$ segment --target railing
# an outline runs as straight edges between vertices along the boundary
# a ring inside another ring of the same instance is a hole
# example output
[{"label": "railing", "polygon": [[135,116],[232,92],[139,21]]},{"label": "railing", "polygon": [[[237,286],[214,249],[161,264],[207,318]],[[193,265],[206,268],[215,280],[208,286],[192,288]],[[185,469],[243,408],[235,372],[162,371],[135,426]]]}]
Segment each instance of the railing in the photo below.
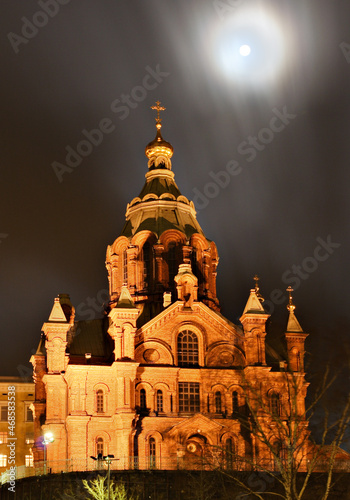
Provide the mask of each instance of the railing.
[{"label": "railing", "polygon": [[[11,480],[54,473],[84,472],[89,471],[99,471],[106,472],[108,467],[106,461],[95,461],[90,458],[84,459],[49,460],[35,463],[33,467],[21,466],[16,466],[14,469],[3,472],[0,477],[0,484],[3,484]],[[110,467],[110,471],[127,470],[176,470],[180,469],[193,470],[204,469],[209,468],[202,461],[190,462],[183,458],[173,457],[143,457],[129,456],[127,457],[122,457],[118,460],[112,461]]]},{"label": "railing", "polygon": [[[242,461],[214,461],[210,462],[200,457],[192,458],[172,456],[174,457],[147,457],[127,456],[111,462],[110,467],[110,471],[135,470],[201,470],[206,471],[222,469],[239,470],[251,470],[251,467],[246,467]],[[21,466],[17,466],[13,469],[3,472],[0,476],[0,485],[11,481],[32,476],[40,476],[53,473],[59,473],[100,471],[106,474],[108,465],[105,461],[95,461],[90,458],[83,459],[49,460],[35,463],[33,467]],[[350,472],[350,460],[337,460],[334,466],[334,472]],[[318,463],[313,472],[327,471],[330,463],[322,461]],[[255,470],[270,470],[271,463],[265,465],[261,464],[256,464]],[[301,469],[300,472],[304,472],[307,470]]]}]

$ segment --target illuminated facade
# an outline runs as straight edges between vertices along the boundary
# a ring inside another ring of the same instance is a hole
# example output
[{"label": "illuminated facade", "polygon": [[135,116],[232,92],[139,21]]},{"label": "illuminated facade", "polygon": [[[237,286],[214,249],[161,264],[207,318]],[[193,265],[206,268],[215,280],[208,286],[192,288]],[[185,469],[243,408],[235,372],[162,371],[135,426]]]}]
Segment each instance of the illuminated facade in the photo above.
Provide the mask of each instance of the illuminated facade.
[{"label": "illuminated facade", "polygon": [[35,388],[33,382],[20,377],[12,377],[0,376],[0,474],[15,465],[26,469],[26,473],[33,469],[33,458],[32,449],[34,442],[34,429],[32,407],[34,399],[34,392]]},{"label": "illuminated facade", "polygon": [[49,319],[43,326],[43,335],[37,351],[31,359],[34,368],[35,392],[35,435],[34,458],[36,462],[43,460],[42,434],[49,430],[56,438],[48,447],[47,455],[54,469],[60,470],[60,461],[68,460],[89,464],[90,456],[113,454],[119,460],[113,464],[114,468],[151,467],[170,469],[180,467],[196,467],[199,461],[224,459],[229,466],[248,470],[253,462],[273,465],[268,449],[249,429],[250,412],[247,397],[253,407],[260,397],[269,410],[264,414],[257,410],[257,417],[275,440],[273,417],[277,415],[282,420],[287,416],[291,395],[287,388],[289,377],[299,381],[296,399],[297,412],[302,416],[307,385],[304,380],[304,342],[307,335],[303,332],[294,314],[294,306],[290,296],[288,324],[285,335],[288,357],[286,362],[271,355],[265,344],[267,314],[264,310],[258,284],[251,290],[238,327],[221,315],[216,290],[218,255],[215,243],[207,239],[197,221],[194,205],[178,190],[171,167],[172,146],[162,138],[159,113],[161,109],[157,102],[156,137],[146,148],[148,167],[145,184],[140,194],[127,205],[125,225],[120,235],[107,249],[106,262],[109,283],[110,301],[105,318],[88,321],[75,321],[73,307],[67,295],[56,297]]}]

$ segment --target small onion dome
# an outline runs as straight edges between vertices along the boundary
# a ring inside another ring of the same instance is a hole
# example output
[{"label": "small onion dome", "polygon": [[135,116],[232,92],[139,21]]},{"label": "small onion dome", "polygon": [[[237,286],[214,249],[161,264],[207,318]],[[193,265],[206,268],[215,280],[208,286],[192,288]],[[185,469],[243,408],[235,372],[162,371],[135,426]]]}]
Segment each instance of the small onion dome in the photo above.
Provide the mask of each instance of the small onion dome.
[{"label": "small onion dome", "polygon": [[161,134],[161,123],[156,124],[157,129],[157,133],[155,139],[148,144],[145,149],[145,154],[149,159],[153,156],[164,156],[168,158],[171,158],[173,154],[173,149],[172,145],[168,142],[164,140]]}]

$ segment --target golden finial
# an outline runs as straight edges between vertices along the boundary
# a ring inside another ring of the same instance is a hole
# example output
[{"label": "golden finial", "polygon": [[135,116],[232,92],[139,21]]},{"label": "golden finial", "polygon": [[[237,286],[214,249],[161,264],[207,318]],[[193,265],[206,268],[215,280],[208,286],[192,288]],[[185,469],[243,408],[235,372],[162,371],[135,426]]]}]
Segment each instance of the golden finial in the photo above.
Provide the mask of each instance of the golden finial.
[{"label": "golden finial", "polygon": [[291,313],[292,311],[293,313],[295,309],[295,305],[293,303],[292,292],[294,291],[292,287],[290,286],[285,290],[288,292],[289,296],[289,302],[287,306],[287,310]]},{"label": "golden finial", "polygon": [[[155,139],[146,146],[145,153],[148,158],[151,159],[151,157],[164,157],[168,159],[172,158],[173,152],[173,148],[171,144],[164,140],[161,134],[161,124],[160,111],[165,111],[166,108],[161,105],[160,101],[156,101],[155,106],[151,106],[151,109],[157,111],[156,123],[157,133]],[[149,168],[154,167],[154,160],[149,164]],[[167,169],[171,170],[171,163],[168,163],[166,167]],[[164,163],[163,159],[160,163]]]},{"label": "golden finial", "polygon": [[256,273],[255,276],[253,278],[255,282],[255,292],[260,302],[264,302],[264,298],[263,297],[260,293],[259,282],[260,279],[258,275]]},{"label": "golden finial", "polygon": [[160,101],[156,101],[156,106],[152,106],[151,109],[157,111],[156,125],[157,129],[160,129],[161,127],[161,121],[162,121],[160,117],[160,111],[164,111],[167,109],[164,107],[160,106]]}]

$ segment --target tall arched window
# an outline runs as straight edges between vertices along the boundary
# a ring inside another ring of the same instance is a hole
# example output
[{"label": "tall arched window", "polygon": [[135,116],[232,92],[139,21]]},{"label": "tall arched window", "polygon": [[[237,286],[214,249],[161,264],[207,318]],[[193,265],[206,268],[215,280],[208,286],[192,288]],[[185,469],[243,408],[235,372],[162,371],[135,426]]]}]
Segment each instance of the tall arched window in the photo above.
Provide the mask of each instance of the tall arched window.
[{"label": "tall arched window", "polygon": [[104,441],[102,437],[98,437],[96,440],[96,456],[97,458],[100,455],[104,456]]},{"label": "tall arched window", "polygon": [[157,390],[157,395],[156,393],[157,400],[156,402],[157,412],[163,412],[163,394],[161,390]]},{"label": "tall arched window", "polygon": [[151,263],[151,247],[148,241],[143,246],[143,251],[142,255],[143,261],[143,272],[144,286],[147,287],[150,285],[151,277],[151,272],[152,268]]},{"label": "tall arched window", "polygon": [[221,413],[222,411],[222,402],[221,393],[222,392],[218,391],[216,392],[215,393],[215,412],[217,413]]},{"label": "tall arched window", "polygon": [[272,392],[269,394],[270,410],[271,414],[276,417],[280,415],[280,397],[278,393],[276,392]]},{"label": "tall arched window", "polygon": [[104,411],[104,395],[103,390],[99,389],[96,393],[96,409],[97,413],[103,413]]},{"label": "tall arched window", "polygon": [[127,251],[128,250],[124,249],[123,254],[123,284],[126,285],[127,285],[128,281],[128,275],[127,258]]},{"label": "tall arched window", "polygon": [[140,407],[142,410],[146,410],[147,406],[146,399],[146,393],[145,389],[141,389],[140,392]]},{"label": "tall arched window", "polygon": [[154,468],[156,465],[156,442],[155,438],[151,437],[149,440],[149,452],[150,468]]},{"label": "tall arched window", "polygon": [[233,413],[238,412],[239,408],[238,394],[237,391],[233,391],[232,394],[232,409]]},{"label": "tall arched window", "polygon": [[198,339],[196,334],[189,330],[184,330],[179,333],[177,340],[177,346],[178,362],[179,366],[198,365]]},{"label": "tall arched window", "polygon": [[226,468],[228,469],[232,469],[233,463],[233,457],[234,449],[233,442],[232,438],[227,438],[225,444],[225,456]]}]

